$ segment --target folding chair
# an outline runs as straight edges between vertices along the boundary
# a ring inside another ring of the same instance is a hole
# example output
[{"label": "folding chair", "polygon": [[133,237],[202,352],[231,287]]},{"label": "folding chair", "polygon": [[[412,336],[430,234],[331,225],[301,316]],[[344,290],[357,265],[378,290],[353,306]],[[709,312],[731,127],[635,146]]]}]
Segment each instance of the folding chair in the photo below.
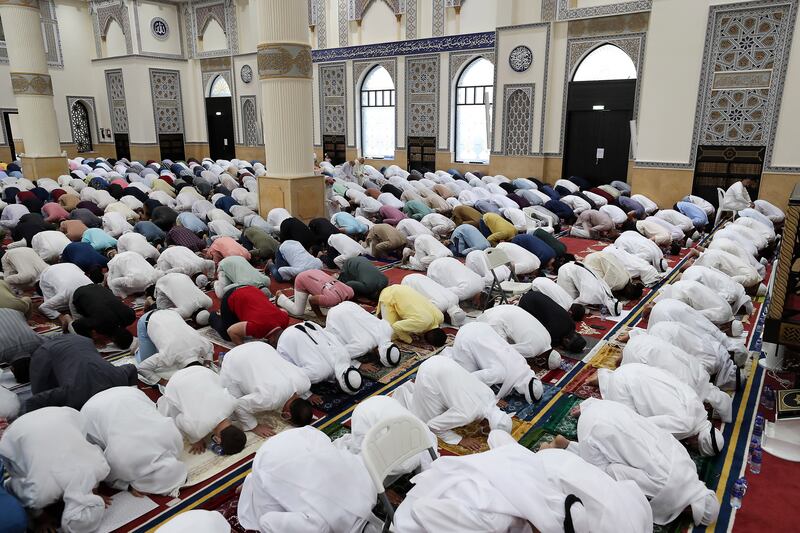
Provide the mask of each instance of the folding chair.
[{"label": "folding chair", "polygon": [[428,439],[428,430],[424,423],[416,417],[408,415],[403,415],[383,420],[371,428],[363,440],[361,454],[370,476],[378,492],[379,497],[386,512],[386,520],[384,521],[383,532],[389,531],[394,515],[394,509],[385,492],[384,480],[397,467],[427,449],[433,461],[437,458],[436,452]]},{"label": "folding chair", "polygon": [[528,233],[533,233],[536,229],[540,228],[549,233],[554,234],[556,222],[542,213],[537,211],[534,206],[523,208],[523,212],[525,215],[529,225]]},{"label": "folding chair", "polygon": [[736,211],[732,209],[724,207],[724,200],[725,190],[721,188],[717,188],[718,198],[718,204],[716,216],[714,226],[715,229],[720,221],[722,217],[723,212],[728,212],[732,214],[732,218],[736,218]]},{"label": "folding chair", "polygon": [[[490,301],[491,301],[499,294],[502,304],[508,304],[507,294],[515,295],[527,292],[530,288],[530,283],[519,283],[513,271],[513,264],[504,250],[496,248],[489,248],[485,250],[488,266],[493,278],[493,280],[488,292],[486,299],[483,305],[483,311],[487,308]],[[502,266],[507,266],[511,272],[512,281],[505,281],[501,282],[497,276],[495,269]]]}]

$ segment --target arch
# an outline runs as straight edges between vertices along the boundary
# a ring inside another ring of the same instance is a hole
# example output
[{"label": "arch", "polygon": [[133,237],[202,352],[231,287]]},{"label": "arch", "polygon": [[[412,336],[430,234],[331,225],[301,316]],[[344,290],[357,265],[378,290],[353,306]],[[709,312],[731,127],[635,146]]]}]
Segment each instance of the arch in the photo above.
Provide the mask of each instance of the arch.
[{"label": "arch", "polygon": [[455,158],[457,162],[488,163],[490,155],[490,146],[494,93],[494,63],[483,57],[477,57],[469,62],[461,71],[455,81],[455,99],[454,138]]},{"label": "arch", "polygon": [[102,37],[104,44],[105,57],[111,57],[125,55],[128,53],[127,40],[123,26],[116,17],[110,17],[107,22]]},{"label": "arch", "polygon": [[232,93],[229,84],[223,75],[218,74],[209,81],[206,97],[231,97]]},{"label": "arch", "polygon": [[89,110],[84,102],[78,100],[73,102],[70,111],[70,117],[72,128],[73,140],[79,153],[91,152],[93,149],[92,134]]},{"label": "arch", "polygon": [[216,16],[210,15],[206,19],[202,27],[202,31],[198,32],[198,42],[201,46],[203,51],[224,50],[228,48],[228,41],[227,36],[223,22],[222,24]]},{"label": "arch", "polygon": [[360,108],[360,135],[362,156],[373,159],[393,159],[395,155],[396,135],[396,91],[395,84],[388,70],[381,65],[375,65],[368,70],[361,81],[359,102]]},{"label": "arch", "polygon": [[636,65],[632,59],[626,52],[616,45],[606,42],[588,51],[578,63],[573,74],[571,81],[598,81],[628,79],[637,79]]}]

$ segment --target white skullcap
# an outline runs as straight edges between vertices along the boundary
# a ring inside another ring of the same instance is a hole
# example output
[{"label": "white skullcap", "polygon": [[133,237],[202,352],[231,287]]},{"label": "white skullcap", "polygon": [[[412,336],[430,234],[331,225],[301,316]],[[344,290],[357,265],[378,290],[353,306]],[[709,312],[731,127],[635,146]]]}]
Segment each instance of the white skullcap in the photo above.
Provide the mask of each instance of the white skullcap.
[{"label": "white skullcap", "polygon": [[208,325],[209,321],[210,315],[209,311],[205,310],[200,310],[195,316],[195,322],[200,326],[204,326]]},{"label": "white skullcap", "polygon": [[698,434],[698,447],[701,455],[709,457],[717,455],[718,451],[721,451],[724,446],[725,440],[720,431],[712,426],[710,422],[706,421],[703,425]]},{"label": "white skullcap", "polygon": [[337,381],[341,389],[348,394],[355,394],[360,390],[362,383],[362,377],[359,371],[353,367],[350,367],[341,374],[337,376]]},{"label": "white skullcap", "polygon": [[697,525],[709,525],[716,521],[719,511],[720,505],[713,491],[708,490],[705,494],[691,503],[693,522]]},{"label": "white skullcap", "polygon": [[379,348],[379,358],[382,365],[387,367],[391,366],[395,366],[400,363],[401,354],[400,349],[393,343],[389,342],[382,344]]},{"label": "white skullcap", "polygon": [[556,350],[552,350],[548,358],[548,369],[553,370],[560,368],[562,360],[562,356]]},{"label": "white skullcap", "polygon": [[196,277],[195,282],[198,288],[203,288],[208,284],[209,280],[207,276],[203,274],[201,274]]},{"label": "white skullcap", "polygon": [[466,317],[466,312],[457,305],[448,309],[447,313],[450,318],[451,325],[458,327],[464,324]]},{"label": "white skullcap", "polygon": [[527,403],[531,404],[536,402],[542,397],[543,391],[543,386],[541,382],[538,378],[534,376],[528,383],[525,388],[525,396]]},{"label": "white skullcap", "polygon": [[738,337],[742,335],[743,331],[744,331],[742,322],[738,320],[733,320],[731,324],[731,336],[734,337]]}]

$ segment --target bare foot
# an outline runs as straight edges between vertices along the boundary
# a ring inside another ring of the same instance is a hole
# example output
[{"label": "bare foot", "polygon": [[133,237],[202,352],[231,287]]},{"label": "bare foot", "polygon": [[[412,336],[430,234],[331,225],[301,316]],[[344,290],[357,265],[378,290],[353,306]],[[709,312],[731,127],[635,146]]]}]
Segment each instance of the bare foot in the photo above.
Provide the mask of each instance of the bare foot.
[{"label": "bare foot", "polygon": [[473,451],[479,451],[483,444],[483,440],[473,437],[466,437],[461,439],[459,445],[464,448]]},{"label": "bare foot", "polygon": [[562,449],[566,449],[570,443],[572,441],[570,441],[563,436],[561,435],[557,435],[553,442],[553,447]]},{"label": "bare foot", "polygon": [[505,400],[500,400],[497,402],[497,406],[501,409],[503,409],[507,407],[508,406],[508,402]]},{"label": "bare foot", "polygon": [[139,491],[132,487],[130,487],[129,492],[135,497],[140,498],[145,497],[145,494]]},{"label": "bare foot", "polygon": [[628,341],[630,338],[630,334],[627,332],[623,333],[622,333],[617,336],[617,340],[620,342],[628,342]]},{"label": "bare foot", "polygon": [[252,430],[255,434],[263,438],[267,438],[275,435],[274,429],[265,424],[259,424]]},{"label": "bare foot", "polygon": [[574,417],[575,418],[579,417],[581,413],[580,406],[581,405],[577,405],[573,407],[572,407],[570,411],[570,416]]}]

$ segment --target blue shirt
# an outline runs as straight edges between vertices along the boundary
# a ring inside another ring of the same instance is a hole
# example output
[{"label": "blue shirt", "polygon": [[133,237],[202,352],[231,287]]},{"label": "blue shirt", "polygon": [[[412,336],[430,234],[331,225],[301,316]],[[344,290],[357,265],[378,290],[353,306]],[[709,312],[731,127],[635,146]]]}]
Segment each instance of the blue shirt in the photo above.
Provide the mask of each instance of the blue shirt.
[{"label": "blue shirt", "polygon": [[566,204],[558,200],[550,200],[544,204],[544,207],[550,211],[563,220],[568,219],[574,216],[573,210]]},{"label": "blue shirt", "polygon": [[149,221],[142,221],[137,223],[134,227],[135,232],[145,236],[148,242],[163,241],[166,237],[166,233],[153,223]]},{"label": "blue shirt", "polygon": [[334,225],[343,230],[349,235],[358,235],[367,233],[368,227],[364,224],[360,222],[351,214],[345,212],[341,212],[333,215],[333,221]]},{"label": "blue shirt", "polygon": [[455,255],[465,256],[470,252],[474,250],[483,250],[490,247],[490,243],[476,227],[468,224],[462,224],[455,229],[451,236],[451,249]]},{"label": "blue shirt", "polygon": [[529,251],[538,257],[543,267],[556,257],[556,252],[546,242],[535,236],[530,234],[519,234],[511,240],[511,242]]},{"label": "blue shirt", "polygon": [[85,231],[82,238],[82,242],[90,244],[95,250],[100,251],[116,247],[117,245],[117,241],[109,235],[99,228],[90,228]]},{"label": "blue shirt", "polygon": [[186,228],[196,234],[208,233],[208,226],[197,216],[190,212],[183,212],[177,216],[177,223],[181,226]]},{"label": "blue shirt", "polygon": [[709,223],[707,215],[703,209],[690,202],[682,202],[677,202],[676,206],[679,212],[680,212],[692,220],[693,225],[697,228],[705,227]]},{"label": "blue shirt", "polygon": [[220,198],[215,202],[215,207],[222,210],[227,214],[230,214],[230,208],[236,205],[240,205],[230,196],[224,196]]},{"label": "blue shirt", "polygon": [[[20,501],[12,495],[0,484],[0,531],[11,533],[24,533],[27,529],[27,515]],[[4,469],[0,463],[0,480],[4,475]]]},{"label": "blue shirt", "polygon": [[497,205],[490,201],[485,199],[482,199],[475,202],[473,207],[479,211],[483,214],[488,213],[493,213],[500,214],[500,210]]},{"label": "blue shirt", "polygon": [[560,200],[561,197],[551,186],[547,185],[543,185],[538,189],[542,192],[546,194],[553,200]]},{"label": "blue shirt", "polygon": [[625,196],[620,196],[617,200],[620,207],[627,213],[634,211],[636,214],[637,218],[642,218],[645,214],[645,210],[643,206],[637,201]]},{"label": "blue shirt", "polygon": [[108,259],[97,251],[87,242],[74,242],[66,246],[62,252],[61,258],[62,262],[74,264],[84,271],[88,271],[91,267],[98,266],[102,268],[107,267]]}]

